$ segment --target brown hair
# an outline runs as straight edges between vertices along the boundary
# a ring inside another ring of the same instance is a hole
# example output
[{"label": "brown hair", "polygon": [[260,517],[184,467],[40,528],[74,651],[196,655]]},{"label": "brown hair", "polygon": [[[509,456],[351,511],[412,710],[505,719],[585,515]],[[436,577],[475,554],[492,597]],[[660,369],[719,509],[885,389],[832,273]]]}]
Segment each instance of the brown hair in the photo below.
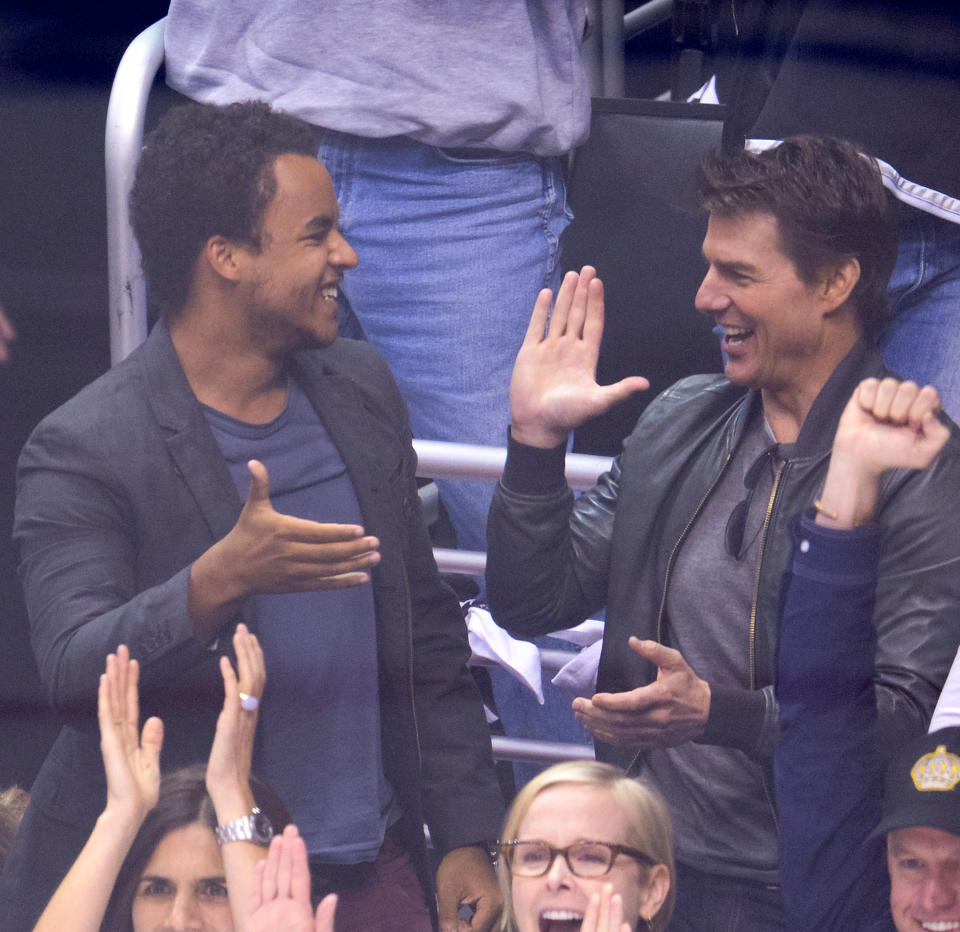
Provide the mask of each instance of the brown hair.
[{"label": "brown hair", "polygon": [[833,266],[852,257],[860,264],[860,277],[850,296],[864,335],[875,340],[887,320],[886,288],[896,260],[897,245],[892,213],[877,164],[847,141],[813,136],[795,136],[761,152],[741,151],[729,156],[709,155],[700,169],[700,203],[708,212],[721,216],[755,213],[771,215],[777,222],[782,252],[792,261],[802,282],[812,283]]},{"label": "brown hair", "polygon": [[[212,833],[217,825],[215,810],[206,788],[205,777],[206,765],[198,764],[176,770],[162,777],[157,805],[147,815],[120,869],[101,929],[105,932],[132,932],[132,905],[137,888],[144,871],[155,850],[166,836],[177,829],[199,822],[209,827]],[[272,791],[255,777],[250,777],[250,784],[257,804],[269,819],[278,833],[289,820],[282,804]]]}]

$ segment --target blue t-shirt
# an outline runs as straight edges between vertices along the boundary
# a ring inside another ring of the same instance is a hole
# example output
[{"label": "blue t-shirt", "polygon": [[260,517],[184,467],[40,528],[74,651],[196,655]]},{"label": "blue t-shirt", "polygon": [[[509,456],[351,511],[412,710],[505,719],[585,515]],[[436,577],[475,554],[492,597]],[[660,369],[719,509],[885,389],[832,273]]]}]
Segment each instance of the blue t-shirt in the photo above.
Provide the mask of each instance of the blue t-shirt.
[{"label": "blue t-shirt", "polygon": [[[373,860],[382,844],[385,828],[399,817],[399,804],[382,771],[375,615],[371,586],[364,585],[339,590],[257,596],[258,636],[264,652],[268,680],[261,706],[254,770],[274,788],[291,813],[312,857],[337,864]],[[274,420],[265,424],[247,424],[205,406],[205,413],[242,499],[246,501],[250,480],[247,462],[256,458],[268,468],[271,502],[276,511],[319,522],[363,525],[358,503],[348,472],[326,429],[301,388],[290,379],[286,409]]]}]

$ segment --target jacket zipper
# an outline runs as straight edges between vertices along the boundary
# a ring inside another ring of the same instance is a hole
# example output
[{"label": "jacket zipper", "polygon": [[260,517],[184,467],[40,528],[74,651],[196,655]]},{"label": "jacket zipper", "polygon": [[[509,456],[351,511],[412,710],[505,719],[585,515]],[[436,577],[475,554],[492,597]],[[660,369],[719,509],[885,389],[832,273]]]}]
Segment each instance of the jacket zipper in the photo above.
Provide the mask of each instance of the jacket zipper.
[{"label": "jacket zipper", "polygon": [[749,689],[756,690],[756,622],[761,572],[766,540],[780,481],[786,466],[786,462],[782,462],[778,467],[775,473],[762,527],[754,581],[754,585],[749,620]]}]

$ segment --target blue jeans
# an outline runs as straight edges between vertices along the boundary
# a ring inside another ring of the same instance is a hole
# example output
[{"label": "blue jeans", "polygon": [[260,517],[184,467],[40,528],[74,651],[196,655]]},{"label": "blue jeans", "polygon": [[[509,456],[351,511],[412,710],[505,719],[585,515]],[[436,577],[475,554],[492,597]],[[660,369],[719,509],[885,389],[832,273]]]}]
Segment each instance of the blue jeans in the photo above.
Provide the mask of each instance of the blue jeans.
[{"label": "blue jeans", "polygon": [[[558,160],[494,154],[489,157],[438,149],[405,138],[367,139],[324,130],[317,155],[330,171],[339,198],[341,229],[360,257],[359,267],[346,275],[342,290],[367,339],[385,356],[410,410],[411,425],[416,438],[504,446],[509,419],[508,391],[511,371],[538,290],[559,284],[559,236],[570,220]],[[493,484],[473,481],[441,481],[439,489],[462,549],[485,550],[486,520]],[[340,334],[357,336],[347,313]]]},{"label": "blue jeans", "polygon": [[707,874],[677,863],[677,902],[672,920],[667,928],[667,932],[780,932],[786,927],[779,887],[730,877]]},{"label": "blue jeans", "polygon": [[885,364],[893,371],[920,384],[932,384],[939,390],[945,411],[955,420],[960,420],[960,225],[943,220],[916,209],[902,207],[898,259],[887,291],[892,320],[881,340]]}]

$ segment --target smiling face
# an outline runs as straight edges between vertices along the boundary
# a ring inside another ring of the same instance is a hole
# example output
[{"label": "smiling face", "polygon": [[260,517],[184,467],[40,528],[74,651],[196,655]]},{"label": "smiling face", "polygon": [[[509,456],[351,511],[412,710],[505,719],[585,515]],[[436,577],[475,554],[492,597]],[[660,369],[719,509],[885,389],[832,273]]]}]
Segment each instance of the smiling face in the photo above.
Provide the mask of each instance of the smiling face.
[{"label": "smiling face", "polygon": [[[702,249],[709,268],[694,300],[698,310],[723,329],[722,348],[726,357],[725,374],[735,384],[777,392],[818,391],[836,364],[836,312],[847,292],[838,292],[819,281],[808,283],[801,280],[794,264],[781,249],[776,218],[758,212],[725,216],[711,215]],[[856,317],[851,309],[843,318],[852,345],[857,335]]]},{"label": "smiling face", "polygon": [[913,827],[894,830],[887,837],[888,865],[891,882],[890,906],[895,926],[899,932],[954,932],[960,929],[960,836],[930,827]]},{"label": "smiling face", "polygon": [[260,251],[242,247],[237,248],[241,289],[238,295],[245,309],[249,339],[272,354],[282,354],[304,348],[328,346],[337,336],[338,288],[345,271],[357,266],[357,255],[338,229],[339,210],[331,179],[323,165],[313,158],[295,153],[278,156],[273,165],[277,191],[263,215]]},{"label": "smiling face", "polygon": [[[596,878],[575,877],[562,856],[556,857],[545,875],[538,877],[512,876],[511,891],[512,906],[519,932],[574,932],[579,929],[590,897],[608,883],[622,896],[624,920],[634,928],[639,917],[649,918],[656,914],[666,894],[666,889],[661,882],[651,880],[668,874],[662,864],[651,868],[643,866],[626,854],[619,854],[607,874]],[[556,848],[564,848],[580,840],[593,840],[632,846],[620,806],[608,788],[570,783],[550,786],[535,797],[517,831],[518,840],[541,840]]]},{"label": "smiling face", "polygon": [[154,851],[137,886],[132,909],[133,932],[177,932],[181,930],[196,930],[200,932],[231,932],[234,928],[228,898],[222,858],[212,830],[203,823],[192,823],[167,834]]}]

